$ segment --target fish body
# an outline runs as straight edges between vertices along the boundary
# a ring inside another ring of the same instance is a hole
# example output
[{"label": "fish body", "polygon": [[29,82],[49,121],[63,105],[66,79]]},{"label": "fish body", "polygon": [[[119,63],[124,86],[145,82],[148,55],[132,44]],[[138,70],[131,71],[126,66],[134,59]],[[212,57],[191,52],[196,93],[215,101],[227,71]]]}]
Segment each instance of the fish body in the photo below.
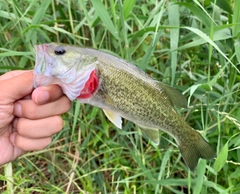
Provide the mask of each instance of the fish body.
[{"label": "fish body", "polygon": [[51,84],[58,84],[62,88],[64,93],[72,100],[77,99],[81,102],[102,108],[105,114],[111,122],[115,124],[118,128],[122,128],[122,117],[133,122],[140,127],[143,132],[155,143],[159,144],[159,129],[171,135],[176,141],[185,162],[190,169],[194,170],[198,162],[199,158],[207,159],[211,159],[215,156],[215,152],[199,133],[190,127],[179,114],[175,111],[174,106],[187,107],[187,101],[183,95],[178,91],[162,83],[155,80],[134,65],[124,60],[109,54],[94,49],[84,48],[62,44],[52,43],[35,46],[36,54],[36,63],[34,71],[34,83],[35,87]]}]

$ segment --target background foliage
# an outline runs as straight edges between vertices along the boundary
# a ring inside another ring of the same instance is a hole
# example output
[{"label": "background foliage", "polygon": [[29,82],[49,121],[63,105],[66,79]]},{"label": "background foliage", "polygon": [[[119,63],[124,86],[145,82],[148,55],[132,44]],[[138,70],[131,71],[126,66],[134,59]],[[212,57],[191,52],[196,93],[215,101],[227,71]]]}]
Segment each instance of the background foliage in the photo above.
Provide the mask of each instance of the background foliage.
[{"label": "background foliage", "polygon": [[183,1],[161,0],[70,0],[34,0],[30,1],[24,0],[0,0],[0,73],[18,69],[33,69],[35,58],[32,45],[50,42],[63,42],[71,44],[99,49],[121,57],[135,64],[156,79],[179,89],[188,98],[189,108],[179,111],[191,126],[200,131],[216,149],[218,156],[214,161],[205,161],[201,160],[195,172],[189,172],[184,164],[175,142],[167,134],[161,133],[161,141],[159,146],[155,146],[144,137],[133,123],[125,121],[123,130],[116,129],[105,117],[100,109],[74,102],[71,111],[63,116],[65,123],[64,129],[58,134],[54,136],[52,144],[45,150],[28,154],[7,165],[0,167],[0,192],[5,193],[159,193],[240,193],[240,144],[239,131],[240,127],[239,90],[240,72],[239,68],[240,56],[240,22],[240,1],[222,0],[187,0]]}]

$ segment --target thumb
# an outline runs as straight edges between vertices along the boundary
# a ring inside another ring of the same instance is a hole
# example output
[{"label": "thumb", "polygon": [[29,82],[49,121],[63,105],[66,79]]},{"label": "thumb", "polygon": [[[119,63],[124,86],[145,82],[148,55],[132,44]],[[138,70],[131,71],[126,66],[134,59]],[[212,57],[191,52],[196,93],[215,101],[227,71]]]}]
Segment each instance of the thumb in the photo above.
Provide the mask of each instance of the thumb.
[{"label": "thumb", "polygon": [[8,103],[10,103],[22,98],[23,97],[29,95],[33,90],[33,71],[25,71],[27,72],[13,74],[11,74],[16,76],[12,77],[2,80],[0,80],[0,96],[1,102],[3,99],[3,102]]}]

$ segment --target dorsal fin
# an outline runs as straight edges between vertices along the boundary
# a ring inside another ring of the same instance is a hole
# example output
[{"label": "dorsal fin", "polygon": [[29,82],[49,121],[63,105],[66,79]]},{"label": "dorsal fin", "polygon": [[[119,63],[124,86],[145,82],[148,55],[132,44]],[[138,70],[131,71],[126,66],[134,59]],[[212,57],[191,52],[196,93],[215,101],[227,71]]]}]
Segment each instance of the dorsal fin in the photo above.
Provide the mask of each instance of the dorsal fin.
[{"label": "dorsal fin", "polygon": [[184,95],[177,90],[171,87],[160,82],[157,82],[160,87],[162,88],[169,98],[172,104],[173,105],[185,108],[187,108],[187,104],[188,104],[187,100]]}]

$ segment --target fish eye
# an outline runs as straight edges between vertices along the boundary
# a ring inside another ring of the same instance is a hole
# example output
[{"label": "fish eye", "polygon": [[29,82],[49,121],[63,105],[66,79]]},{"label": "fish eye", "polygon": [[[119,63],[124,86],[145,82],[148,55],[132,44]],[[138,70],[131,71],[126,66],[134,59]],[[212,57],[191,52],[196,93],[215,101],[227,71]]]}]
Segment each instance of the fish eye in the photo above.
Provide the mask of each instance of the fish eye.
[{"label": "fish eye", "polygon": [[62,55],[67,52],[66,51],[63,47],[62,47],[60,46],[56,48],[54,52],[56,55]]}]

